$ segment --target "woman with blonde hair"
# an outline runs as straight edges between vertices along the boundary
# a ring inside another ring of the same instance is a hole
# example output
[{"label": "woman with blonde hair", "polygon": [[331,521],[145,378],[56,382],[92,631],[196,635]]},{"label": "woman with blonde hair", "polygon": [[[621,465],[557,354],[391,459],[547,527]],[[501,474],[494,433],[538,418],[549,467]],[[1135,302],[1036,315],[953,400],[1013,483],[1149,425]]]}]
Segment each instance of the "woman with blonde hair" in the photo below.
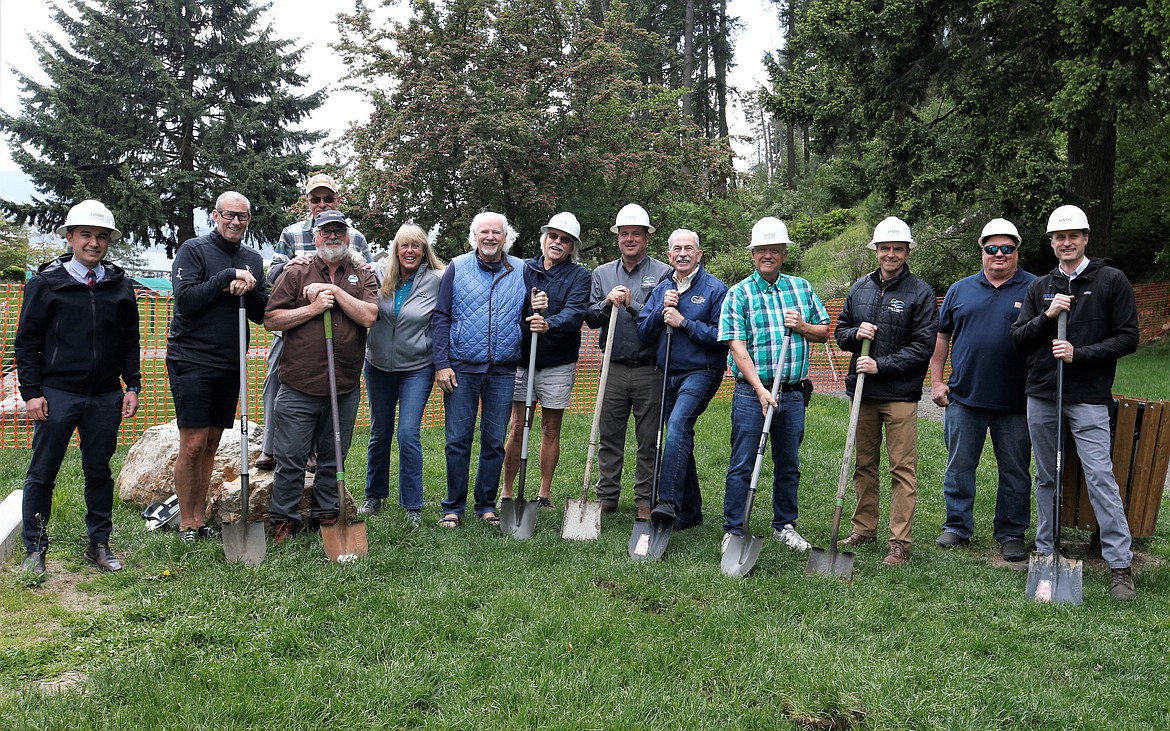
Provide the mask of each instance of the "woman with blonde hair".
[{"label": "woman with blonde hair", "polygon": [[412,526],[420,525],[423,502],[423,463],[420,432],[421,419],[435,379],[431,331],[431,321],[445,264],[434,253],[425,231],[417,225],[405,224],[399,229],[391,243],[378,300],[378,319],[370,330],[366,352],[365,375],[371,418],[365,498],[358,513],[376,515],[389,495],[390,450],[395,426],[395,408],[398,407],[399,485],[399,505],[407,511],[407,519]]}]

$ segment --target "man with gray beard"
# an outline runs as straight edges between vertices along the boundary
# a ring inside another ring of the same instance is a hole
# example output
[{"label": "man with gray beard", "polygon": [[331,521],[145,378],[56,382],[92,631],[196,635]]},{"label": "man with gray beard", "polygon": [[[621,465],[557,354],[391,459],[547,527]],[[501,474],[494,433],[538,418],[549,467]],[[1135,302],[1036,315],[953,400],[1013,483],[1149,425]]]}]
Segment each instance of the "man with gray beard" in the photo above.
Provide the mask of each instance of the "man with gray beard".
[{"label": "man with gray beard", "polygon": [[265,328],[284,332],[285,343],[280,362],[281,383],[274,406],[273,449],[276,465],[270,512],[275,542],[281,542],[299,533],[302,527],[298,506],[302,496],[307,459],[311,453],[317,453],[317,467],[310,518],[318,525],[334,524],[344,506],[338,504],[337,475],[339,465],[335,452],[323,312],[331,312],[342,451],[341,460],[348,450],[360,398],[360,379],[368,329],[377,319],[377,280],[350,247],[349,228],[343,213],[328,209],[314,219],[315,253],[308,263],[289,262],[275,286],[264,317]]}]

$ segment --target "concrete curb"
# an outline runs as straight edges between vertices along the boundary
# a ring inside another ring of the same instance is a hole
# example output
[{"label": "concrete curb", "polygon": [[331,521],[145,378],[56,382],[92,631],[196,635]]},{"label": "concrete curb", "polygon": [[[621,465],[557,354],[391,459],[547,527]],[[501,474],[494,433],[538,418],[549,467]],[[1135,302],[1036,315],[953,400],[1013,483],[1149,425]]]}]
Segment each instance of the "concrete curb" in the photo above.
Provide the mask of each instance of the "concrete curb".
[{"label": "concrete curb", "polygon": [[0,505],[0,564],[6,562],[18,546],[23,547],[20,543],[20,532],[22,524],[22,512],[23,490],[18,489],[9,494]]}]

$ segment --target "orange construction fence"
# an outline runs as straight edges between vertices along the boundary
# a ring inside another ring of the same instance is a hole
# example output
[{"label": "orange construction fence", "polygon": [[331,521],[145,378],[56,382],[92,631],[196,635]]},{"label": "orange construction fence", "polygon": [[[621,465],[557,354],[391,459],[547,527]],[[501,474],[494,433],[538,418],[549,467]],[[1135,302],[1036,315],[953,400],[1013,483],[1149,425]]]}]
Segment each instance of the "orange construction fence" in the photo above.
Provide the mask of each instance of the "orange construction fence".
[{"label": "orange construction fence", "polygon": [[[172,309],[171,294],[144,292],[137,297],[140,311],[142,389],[140,410],[134,418],[122,423],[119,444],[132,444],[146,428],[174,419],[174,410],[165,363],[167,336]],[[18,391],[13,345],[23,293],[20,284],[0,284],[0,332],[3,336],[4,347],[0,381],[0,448],[30,446],[32,429]],[[596,332],[586,327],[569,413],[593,413],[601,361]],[[1140,323],[1142,344],[1164,334],[1170,326],[1170,283],[1135,285]],[[813,346],[810,361],[810,376],[817,391],[841,391],[850,355],[837,349],[831,338],[828,344]],[[267,352],[273,336],[253,324],[248,355],[248,380],[249,414],[251,421],[262,422],[261,389],[267,368]],[[442,424],[441,393],[435,388],[424,414],[423,427]],[[844,300],[839,298],[825,303],[834,323]],[[358,426],[369,426],[369,413],[364,396],[358,418]],[[734,382],[727,377],[717,397],[729,397]]]}]

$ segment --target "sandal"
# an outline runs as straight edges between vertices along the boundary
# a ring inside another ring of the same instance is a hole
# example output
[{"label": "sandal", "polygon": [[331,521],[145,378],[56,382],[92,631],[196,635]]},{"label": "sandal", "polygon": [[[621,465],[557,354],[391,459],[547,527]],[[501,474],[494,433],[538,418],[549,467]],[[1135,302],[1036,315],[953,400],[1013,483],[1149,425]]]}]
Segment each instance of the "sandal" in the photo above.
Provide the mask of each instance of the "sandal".
[{"label": "sandal", "polygon": [[489,511],[482,514],[481,519],[493,526],[500,526],[500,520],[497,514]]},{"label": "sandal", "polygon": [[460,527],[461,521],[461,516],[453,513],[444,514],[439,523],[439,527],[447,529],[456,529]]}]

